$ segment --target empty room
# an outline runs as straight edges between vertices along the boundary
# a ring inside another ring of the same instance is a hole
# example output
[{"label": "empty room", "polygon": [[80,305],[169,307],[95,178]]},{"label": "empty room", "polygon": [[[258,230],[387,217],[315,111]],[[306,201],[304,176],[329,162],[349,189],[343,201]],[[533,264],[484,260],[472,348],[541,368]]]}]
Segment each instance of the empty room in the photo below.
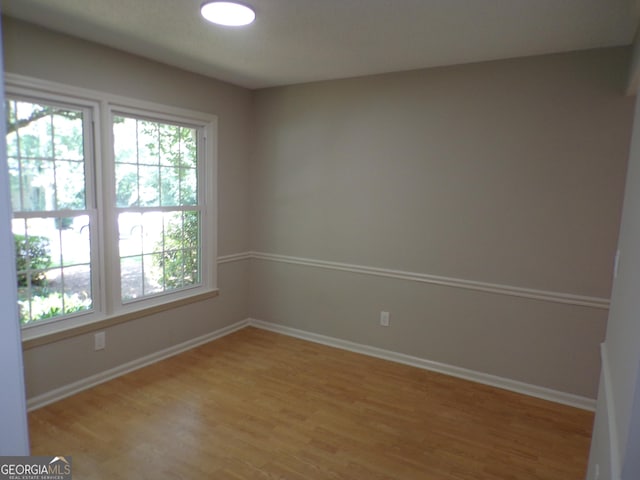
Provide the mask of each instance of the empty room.
[{"label": "empty room", "polygon": [[195,0],[3,0],[2,43],[5,109],[0,240],[3,267],[0,333],[0,477],[44,457],[68,469],[73,478],[638,480],[640,469],[640,122],[634,120],[640,83],[639,2],[628,0],[421,1],[417,0],[249,0],[238,3]]}]

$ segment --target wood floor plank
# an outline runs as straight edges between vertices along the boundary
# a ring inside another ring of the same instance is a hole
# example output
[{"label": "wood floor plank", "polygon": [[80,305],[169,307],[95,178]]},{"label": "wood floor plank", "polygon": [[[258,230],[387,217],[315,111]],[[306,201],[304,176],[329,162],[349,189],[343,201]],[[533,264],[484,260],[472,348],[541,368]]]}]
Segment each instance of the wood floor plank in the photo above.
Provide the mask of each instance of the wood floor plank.
[{"label": "wood floor plank", "polygon": [[593,413],[447,376],[248,327],[229,336],[126,375],[28,414],[33,455],[73,455],[74,478],[87,479],[147,478],[152,479],[381,479],[468,480],[500,479],[535,480],[582,480],[585,474],[593,417]]}]

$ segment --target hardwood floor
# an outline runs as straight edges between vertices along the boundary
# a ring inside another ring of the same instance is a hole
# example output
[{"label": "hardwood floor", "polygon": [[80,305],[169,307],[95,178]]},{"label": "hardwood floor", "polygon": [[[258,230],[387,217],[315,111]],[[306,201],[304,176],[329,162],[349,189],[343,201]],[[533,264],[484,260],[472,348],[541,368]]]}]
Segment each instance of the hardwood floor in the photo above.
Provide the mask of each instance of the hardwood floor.
[{"label": "hardwood floor", "polygon": [[32,455],[72,455],[75,479],[426,479],[531,479],[584,480],[593,418],[592,413],[438,374],[251,328],[247,328],[201,347],[137,371],[35,411],[29,414]]}]

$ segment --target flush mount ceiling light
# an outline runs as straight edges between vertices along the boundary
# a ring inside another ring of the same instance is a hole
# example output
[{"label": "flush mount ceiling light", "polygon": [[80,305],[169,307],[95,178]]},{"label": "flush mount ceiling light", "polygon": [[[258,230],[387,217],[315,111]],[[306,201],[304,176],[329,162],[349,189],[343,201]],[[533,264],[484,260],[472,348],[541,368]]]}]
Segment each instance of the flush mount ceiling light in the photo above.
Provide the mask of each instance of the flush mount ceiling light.
[{"label": "flush mount ceiling light", "polygon": [[201,15],[207,20],[218,25],[231,26],[244,26],[253,22],[255,18],[255,12],[249,7],[239,3],[222,1],[210,1],[205,3],[201,7]]}]

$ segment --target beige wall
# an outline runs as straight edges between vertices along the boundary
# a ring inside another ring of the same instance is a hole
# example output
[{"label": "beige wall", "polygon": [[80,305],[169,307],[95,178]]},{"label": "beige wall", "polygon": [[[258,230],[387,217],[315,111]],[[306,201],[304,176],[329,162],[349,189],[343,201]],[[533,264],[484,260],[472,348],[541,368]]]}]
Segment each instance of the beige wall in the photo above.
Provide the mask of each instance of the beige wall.
[{"label": "beige wall", "polygon": [[[251,107],[251,93],[247,90],[84,41],[55,33],[21,22],[3,19],[5,71],[130,97],[214,114],[218,116],[218,255],[226,255],[246,251],[248,247],[248,141]],[[218,274],[219,297],[171,311],[112,327],[107,330],[107,350],[95,353],[92,348],[93,334],[87,334],[25,351],[24,358],[28,398],[61,386],[216,330],[247,317],[248,272],[246,262],[220,264]]]},{"label": "beige wall", "polygon": [[[567,294],[609,298],[634,102],[623,95],[630,49],[605,49],[575,53],[520,59],[261,90],[255,94],[255,121],[251,171],[251,249],[261,252],[390,269]],[[251,274],[252,317],[592,398],[596,396],[599,365],[599,345],[604,336],[607,310],[467,290],[254,259]],[[378,327],[378,311],[391,310],[391,328]]]},{"label": "beige wall", "polygon": [[[6,71],[215,114],[219,119],[219,255],[255,251],[434,275],[554,293],[608,298],[632,116],[632,100],[622,96],[629,49],[611,49],[487,63],[271,89],[253,92],[13,20],[4,20]],[[109,328],[106,351],[93,352],[91,333],[27,350],[24,357],[29,398],[213,331],[249,316],[587,397],[595,397],[599,365],[598,344],[603,340],[607,310],[591,307],[255,259],[219,265],[220,297]],[[378,327],[378,312],[391,310],[391,328]]]}]

